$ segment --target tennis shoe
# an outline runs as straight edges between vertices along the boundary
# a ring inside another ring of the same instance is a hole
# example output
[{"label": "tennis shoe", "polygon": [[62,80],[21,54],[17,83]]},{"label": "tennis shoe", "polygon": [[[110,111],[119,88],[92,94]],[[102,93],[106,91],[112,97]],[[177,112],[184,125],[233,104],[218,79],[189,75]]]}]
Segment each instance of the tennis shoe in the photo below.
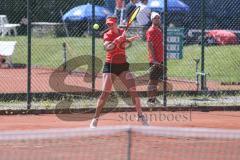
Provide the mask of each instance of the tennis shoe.
[{"label": "tennis shoe", "polygon": [[147,104],[148,107],[155,107],[156,105],[156,99],[148,99]]},{"label": "tennis shoe", "polygon": [[137,119],[137,120],[141,122],[143,126],[149,126],[149,124],[146,117],[143,115],[139,115]]},{"label": "tennis shoe", "polygon": [[93,118],[90,124],[90,128],[96,128],[97,127],[98,119],[97,118]]},{"label": "tennis shoe", "polygon": [[157,105],[161,105],[161,101],[160,101],[156,98],[152,99],[148,99],[147,104],[148,107],[156,107]]},{"label": "tennis shoe", "polygon": [[155,98],[155,105],[161,105],[161,101],[157,98]]}]

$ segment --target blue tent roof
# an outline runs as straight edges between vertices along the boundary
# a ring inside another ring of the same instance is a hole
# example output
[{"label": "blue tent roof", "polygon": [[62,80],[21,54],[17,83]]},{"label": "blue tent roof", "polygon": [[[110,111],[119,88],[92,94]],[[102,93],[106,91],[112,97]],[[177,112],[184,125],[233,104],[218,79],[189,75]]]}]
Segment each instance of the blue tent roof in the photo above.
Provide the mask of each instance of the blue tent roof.
[{"label": "blue tent roof", "polygon": [[[181,12],[185,12],[189,11],[189,6],[182,2],[183,1],[177,0],[168,0],[168,10],[171,12],[176,11]],[[164,11],[164,0],[149,0],[148,3],[148,8],[149,6],[152,10],[162,12]]]},{"label": "blue tent roof", "polygon": [[[65,21],[77,21],[86,20],[91,21],[92,19],[92,5],[88,3],[89,4],[83,5],[81,5],[73,8],[63,15],[62,19]],[[101,20],[105,19],[108,15],[111,15],[111,12],[107,9],[106,8],[101,6],[95,5],[95,19],[97,20]]]}]

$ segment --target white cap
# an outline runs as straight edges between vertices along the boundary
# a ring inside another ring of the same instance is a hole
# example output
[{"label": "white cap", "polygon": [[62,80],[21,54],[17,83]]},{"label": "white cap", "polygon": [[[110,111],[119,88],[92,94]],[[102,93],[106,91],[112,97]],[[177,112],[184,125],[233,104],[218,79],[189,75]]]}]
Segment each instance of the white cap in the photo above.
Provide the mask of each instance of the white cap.
[{"label": "white cap", "polygon": [[155,18],[157,16],[161,17],[160,16],[160,14],[156,12],[152,12],[151,15],[151,19],[152,21],[154,17]]}]

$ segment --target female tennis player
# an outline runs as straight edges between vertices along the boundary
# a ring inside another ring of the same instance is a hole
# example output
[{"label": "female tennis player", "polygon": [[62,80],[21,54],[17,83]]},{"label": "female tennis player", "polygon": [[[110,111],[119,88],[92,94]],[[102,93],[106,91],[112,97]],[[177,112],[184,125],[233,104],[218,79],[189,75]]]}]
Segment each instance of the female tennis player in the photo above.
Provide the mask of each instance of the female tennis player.
[{"label": "female tennis player", "polygon": [[130,38],[126,38],[126,32],[122,29],[118,28],[117,23],[117,17],[111,16],[106,19],[106,23],[108,27],[108,31],[105,33],[103,37],[104,41],[104,45],[106,52],[106,61],[103,70],[103,84],[102,93],[97,102],[97,105],[95,115],[90,124],[90,127],[93,128],[97,127],[98,120],[103,107],[105,104],[110,93],[111,93],[113,83],[118,76],[128,90],[131,96],[134,105],[135,105],[137,113],[138,113],[138,120],[142,122],[143,125],[148,125],[147,120],[143,114],[141,108],[140,99],[137,94],[136,89],[135,81],[133,77],[133,76],[129,70],[129,64],[126,60],[126,54],[124,44],[126,45],[126,43],[132,42],[140,38],[138,35]]}]

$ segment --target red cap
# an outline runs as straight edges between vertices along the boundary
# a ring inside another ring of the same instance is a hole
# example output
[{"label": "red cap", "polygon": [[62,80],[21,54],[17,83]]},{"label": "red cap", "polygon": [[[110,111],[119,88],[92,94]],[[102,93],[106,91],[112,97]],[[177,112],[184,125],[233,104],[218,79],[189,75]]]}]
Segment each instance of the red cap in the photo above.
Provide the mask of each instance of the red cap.
[{"label": "red cap", "polygon": [[117,18],[115,17],[109,17],[108,19],[107,17],[106,24],[110,24],[117,23]]}]

